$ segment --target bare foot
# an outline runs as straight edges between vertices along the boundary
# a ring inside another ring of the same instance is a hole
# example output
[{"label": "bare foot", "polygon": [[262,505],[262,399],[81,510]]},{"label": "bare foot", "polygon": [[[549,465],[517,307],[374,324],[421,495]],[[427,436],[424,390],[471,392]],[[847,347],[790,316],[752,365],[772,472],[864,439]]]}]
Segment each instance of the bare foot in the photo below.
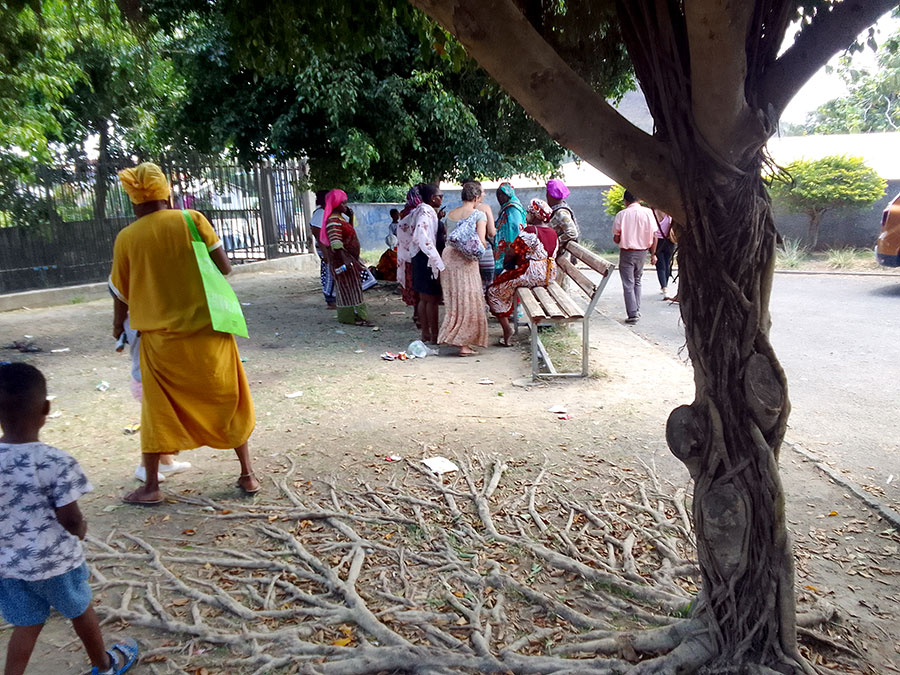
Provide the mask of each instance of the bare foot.
[{"label": "bare foot", "polygon": [[238,478],[237,486],[243,490],[247,494],[254,494],[260,491],[261,485],[253,473],[248,474],[243,474]]},{"label": "bare foot", "polygon": [[163,501],[161,492],[158,488],[154,489],[148,489],[145,485],[126,495],[123,499],[124,502],[130,504],[150,506],[159,504]]}]

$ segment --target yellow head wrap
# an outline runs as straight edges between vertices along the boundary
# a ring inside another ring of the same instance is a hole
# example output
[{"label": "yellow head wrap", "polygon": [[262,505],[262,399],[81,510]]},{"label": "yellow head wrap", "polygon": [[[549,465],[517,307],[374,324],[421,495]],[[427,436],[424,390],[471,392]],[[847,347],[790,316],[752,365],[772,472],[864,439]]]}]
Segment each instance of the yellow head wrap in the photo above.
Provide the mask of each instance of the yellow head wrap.
[{"label": "yellow head wrap", "polygon": [[152,163],[142,163],[136,167],[125,169],[119,172],[118,176],[125,190],[133,204],[139,204],[150,201],[165,200],[169,198],[171,190],[168,182],[160,167]]}]

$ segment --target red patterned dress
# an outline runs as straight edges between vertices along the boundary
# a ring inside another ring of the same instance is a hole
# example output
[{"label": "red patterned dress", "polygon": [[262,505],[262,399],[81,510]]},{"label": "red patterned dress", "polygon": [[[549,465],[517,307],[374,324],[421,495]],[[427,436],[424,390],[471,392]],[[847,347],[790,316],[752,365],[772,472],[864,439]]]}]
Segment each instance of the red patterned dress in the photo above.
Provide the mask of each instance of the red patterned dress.
[{"label": "red patterned dress", "polygon": [[[528,225],[511,244],[506,254],[506,268],[487,289],[487,303],[492,313],[498,316],[509,316],[512,312],[516,290],[521,287],[535,287],[546,286],[556,278],[555,254],[558,240],[555,231],[549,227]],[[510,268],[511,261],[515,265]]]}]

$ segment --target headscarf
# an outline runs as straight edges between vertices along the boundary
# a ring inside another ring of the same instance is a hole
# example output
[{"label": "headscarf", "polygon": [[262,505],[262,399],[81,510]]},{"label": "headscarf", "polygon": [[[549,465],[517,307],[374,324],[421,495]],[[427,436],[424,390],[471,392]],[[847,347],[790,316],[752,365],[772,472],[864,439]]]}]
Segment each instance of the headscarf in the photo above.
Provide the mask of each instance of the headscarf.
[{"label": "headscarf", "polygon": [[124,189],[133,204],[139,204],[151,201],[163,201],[168,200],[171,190],[168,182],[160,167],[152,163],[143,163],[137,166],[119,171],[118,176]]},{"label": "headscarf", "polygon": [[506,203],[502,205],[500,211],[501,213],[508,208],[512,207],[519,209],[524,216],[526,213],[525,209],[516,195],[515,190],[510,182],[502,182],[498,188],[499,191],[506,195],[509,199]]},{"label": "headscarf", "polygon": [[553,213],[552,209],[546,201],[539,199],[533,199],[528,208],[528,214],[536,217],[541,223],[548,223],[551,219]]},{"label": "headscarf", "polygon": [[319,237],[321,243],[328,248],[332,245],[327,233],[327,222],[335,207],[347,201],[348,197],[346,193],[339,189],[334,189],[327,193],[324,202],[324,208],[322,224]]},{"label": "headscarf", "polygon": [[406,207],[410,210],[414,209],[417,206],[422,203],[422,200],[418,185],[414,185],[408,190],[406,198]]},{"label": "headscarf", "polygon": [[565,199],[569,196],[570,192],[566,185],[560,179],[551,179],[547,182],[546,191],[549,196],[558,199]]}]

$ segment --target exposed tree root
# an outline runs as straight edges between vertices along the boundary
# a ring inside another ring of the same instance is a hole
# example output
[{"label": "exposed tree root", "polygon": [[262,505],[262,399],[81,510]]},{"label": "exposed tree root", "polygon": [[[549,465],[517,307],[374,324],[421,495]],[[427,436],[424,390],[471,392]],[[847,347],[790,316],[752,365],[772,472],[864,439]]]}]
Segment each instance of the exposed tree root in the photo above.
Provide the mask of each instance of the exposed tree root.
[{"label": "exposed tree root", "polygon": [[565,484],[547,463],[532,480],[529,467],[483,458],[463,463],[460,474],[447,484],[413,462],[388,487],[293,481],[293,466],[277,484],[288,504],[220,504],[207,499],[183,499],[193,517],[226,520],[231,533],[219,544],[112,533],[105,542],[91,538],[90,559],[105,604],[99,608],[105,621],[127,622],[177,636],[181,643],[151,649],[151,655],[184,669],[223,666],[230,672],[265,673],[277,668],[315,674],[492,672],[497,673],[687,673],[708,657],[708,631],[700,619],[688,619],[698,577],[685,489],[663,487],[655,476],[622,471],[616,494],[596,495]]}]

